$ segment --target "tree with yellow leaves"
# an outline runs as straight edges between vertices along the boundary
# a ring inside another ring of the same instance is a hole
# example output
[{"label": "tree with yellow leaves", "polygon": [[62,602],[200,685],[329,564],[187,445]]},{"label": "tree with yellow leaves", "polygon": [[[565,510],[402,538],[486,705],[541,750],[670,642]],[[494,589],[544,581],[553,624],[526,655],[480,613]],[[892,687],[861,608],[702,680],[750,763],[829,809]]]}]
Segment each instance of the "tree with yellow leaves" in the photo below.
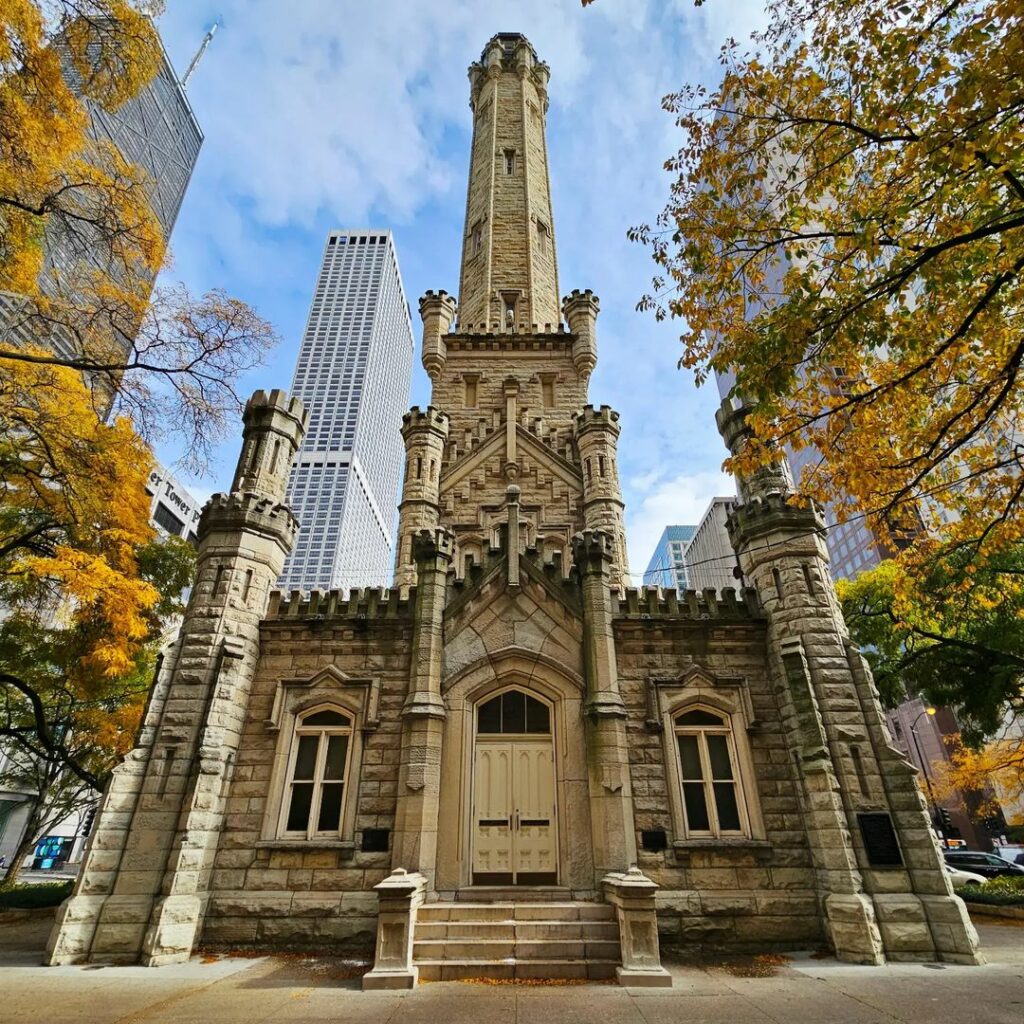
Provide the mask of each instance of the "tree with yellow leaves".
[{"label": "tree with yellow leaves", "polygon": [[177,597],[190,581],[195,560],[190,547],[176,537],[160,543],[149,524],[145,486],[152,460],[147,449],[124,418],[107,425],[96,416],[90,392],[76,371],[60,366],[15,362],[0,382],[0,606],[0,740],[7,754],[4,783],[30,792],[32,810],[23,845],[3,883],[12,885],[18,864],[45,825],[61,817],[85,793],[101,789],[111,768],[130,749],[148,688],[163,621],[177,610]]},{"label": "tree with yellow leaves", "polygon": [[[721,51],[722,81],[716,89],[689,86],[664,100],[685,136],[682,147],[666,166],[674,177],[668,204],[656,223],[631,232],[650,246],[659,268],[652,292],[640,305],[684,323],[682,363],[702,382],[712,373],[731,381],[753,408],[754,439],[732,467],[749,470],[789,447],[817,450],[800,483],[804,495],[866,517],[877,533],[908,549],[899,555],[913,580],[937,557],[962,550],[979,564],[1017,546],[1024,536],[1024,493],[1021,366],[1024,353],[1024,99],[1020,89],[1023,0],[773,0],[769,27],[745,50],[732,41]],[[972,590],[967,566],[947,579],[951,594]]]},{"label": "tree with yellow leaves", "polygon": [[1024,824],[1024,545],[993,554],[980,563],[961,547],[930,563],[927,573],[910,576],[904,562],[890,559],[850,580],[840,580],[836,586],[851,637],[863,648],[884,702],[890,708],[917,694],[930,704],[954,708],[961,731],[947,759],[930,765],[937,793],[952,798],[968,793],[974,800],[973,814],[983,817],[995,814],[1001,801],[1010,824]]},{"label": "tree with yellow leaves", "polygon": [[148,16],[154,5],[123,0],[8,0],[0,8],[0,374],[17,362],[68,366],[83,373],[94,390],[97,409],[127,413],[147,439],[176,431],[195,465],[203,463],[212,440],[233,421],[241,406],[233,382],[261,359],[277,335],[250,307],[216,289],[198,298],[181,285],[151,289],[167,258],[166,242],[150,201],[151,182],[142,168],[131,165],[113,143],[89,129],[92,110],[117,110],[148,84],[161,66],[161,46]]}]

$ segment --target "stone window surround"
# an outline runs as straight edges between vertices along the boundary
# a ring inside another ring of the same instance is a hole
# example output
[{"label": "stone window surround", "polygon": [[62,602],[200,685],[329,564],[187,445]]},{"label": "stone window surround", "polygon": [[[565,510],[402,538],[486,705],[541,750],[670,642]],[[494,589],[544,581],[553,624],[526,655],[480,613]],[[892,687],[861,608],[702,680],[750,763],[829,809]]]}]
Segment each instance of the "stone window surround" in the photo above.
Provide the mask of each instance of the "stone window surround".
[{"label": "stone window surround", "polygon": [[[379,679],[350,678],[333,666],[329,666],[308,677],[279,680],[270,715],[264,724],[267,731],[278,733],[267,800],[258,846],[286,848],[337,848],[350,853],[355,849],[355,826],[361,781],[364,734],[378,727]],[[351,718],[352,727],[340,828],[337,836],[304,838],[287,835],[283,832],[284,806],[290,762],[301,716],[316,710],[334,709]]]},{"label": "stone window surround", "polygon": [[[302,841],[313,839],[336,838],[344,827],[344,819],[349,807],[347,798],[352,786],[351,758],[354,741],[353,721],[347,710],[343,711],[336,700],[318,701],[313,707],[304,708],[296,714],[289,749],[277,829],[278,837],[285,840]],[[323,789],[328,780],[319,773],[326,752],[324,739],[333,736],[344,736],[347,741],[342,775],[340,781],[342,785],[342,811],[337,835],[320,831],[315,825],[315,817],[319,812]],[[289,814],[289,791],[296,781],[294,777],[300,739],[304,736],[317,736],[317,764],[309,781],[313,788],[305,836],[287,829],[287,821]],[[308,719],[321,712],[333,712],[342,716],[348,724],[321,726],[307,724]]]},{"label": "stone window surround", "polygon": [[[648,728],[662,733],[663,751],[672,833],[671,845],[678,855],[705,848],[726,849],[737,847],[768,847],[756,786],[756,772],[749,741],[748,733],[757,729],[746,681],[742,679],[721,679],[696,666],[675,679],[648,679],[649,701]],[[718,837],[701,834],[690,837],[686,826],[679,756],[676,739],[675,720],[677,716],[702,707],[725,717],[729,728],[736,779],[737,800],[744,829],[743,834]]]}]

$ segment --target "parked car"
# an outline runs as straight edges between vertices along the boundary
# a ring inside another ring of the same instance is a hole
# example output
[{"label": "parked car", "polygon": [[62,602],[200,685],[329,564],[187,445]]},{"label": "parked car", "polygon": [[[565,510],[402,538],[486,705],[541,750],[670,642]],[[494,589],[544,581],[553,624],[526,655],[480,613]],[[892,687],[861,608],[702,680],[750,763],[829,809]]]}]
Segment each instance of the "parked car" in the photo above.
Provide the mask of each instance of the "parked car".
[{"label": "parked car", "polygon": [[987,879],[1006,876],[1017,876],[1024,875],[1024,867],[1012,864],[995,854],[972,851],[958,851],[945,851],[946,862],[949,866],[962,869],[983,876]]},{"label": "parked car", "polygon": [[971,884],[983,884],[988,880],[985,876],[953,866],[947,863],[945,868],[949,876],[954,887],[959,887]]},{"label": "parked car", "polygon": [[1004,845],[995,847],[993,852],[1009,862],[1018,865],[1024,865],[1024,846],[1016,845]]}]

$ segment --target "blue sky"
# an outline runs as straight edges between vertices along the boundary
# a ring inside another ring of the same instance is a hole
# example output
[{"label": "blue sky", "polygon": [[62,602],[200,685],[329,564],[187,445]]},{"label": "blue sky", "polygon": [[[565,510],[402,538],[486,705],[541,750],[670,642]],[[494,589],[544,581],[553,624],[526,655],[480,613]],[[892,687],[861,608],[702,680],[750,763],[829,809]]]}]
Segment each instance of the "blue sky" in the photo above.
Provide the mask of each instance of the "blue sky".
[{"label": "blue sky", "polygon": [[[173,262],[168,274],[198,290],[223,286],[273,322],[284,340],[264,366],[248,376],[242,389],[289,387],[325,236],[334,227],[392,228],[411,307],[428,287],[456,293],[471,123],[466,69],[495,31],[524,32],[552,70],[548,135],[561,291],[590,287],[600,296],[599,363],[590,386],[591,400],[621,412],[620,471],[625,498],[631,567],[637,582],[666,523],[695,523],[713,495],[733,490],[719,469],[725,452],[714,426],[715,387],[696,388],[687,372],[676,369],[678,329],[633,310],[654,269],[647,251],[625,239],[630,225],[655,219],[670,184],[661,164],[680,145],[678,130],[659,102],[686,81],[715,81],[719,46],[727,36],[746,37],[763,19],[761,4],[747,0],[710,0],[697,10],[690,0],[601,0],[584,11],[577,0],[290,0],[170,0],[158,24],[175,67],[182,73],[207,27],[218,17],[223,24],[189,86],[190,99],[205,134],[204,147],[172,239]],[[208,477],[190,482],[199,497],[228,485],[239,445],[237,434],[219,447]],[[411,404],[427,405],[430,383],[416,360]],[[170,445],[158,453],[169,464],[177,455]]]}]

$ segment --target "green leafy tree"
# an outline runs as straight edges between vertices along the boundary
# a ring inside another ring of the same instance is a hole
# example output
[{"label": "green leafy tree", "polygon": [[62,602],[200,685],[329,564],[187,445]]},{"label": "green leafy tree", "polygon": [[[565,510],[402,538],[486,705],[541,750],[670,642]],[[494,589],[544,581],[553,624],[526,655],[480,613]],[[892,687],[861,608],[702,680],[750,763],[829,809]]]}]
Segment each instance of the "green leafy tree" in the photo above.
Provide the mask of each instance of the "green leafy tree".
[{"label": "green leafy tree", "polygon": [[850,580],[840,580],[837,588],[851,636],[864,650],[885,703],[891,708],[911,694],[921,694],[930,704],[955,707],[965,739],[976,744],[999,732],[1008,714],[1024,714],[1024,593],[1019,582],[1024,571],[1024,548],[1017,547],[977,568],[963,551],[933,564],[929,573],[908,579],[902,563],[890,559]]}]

